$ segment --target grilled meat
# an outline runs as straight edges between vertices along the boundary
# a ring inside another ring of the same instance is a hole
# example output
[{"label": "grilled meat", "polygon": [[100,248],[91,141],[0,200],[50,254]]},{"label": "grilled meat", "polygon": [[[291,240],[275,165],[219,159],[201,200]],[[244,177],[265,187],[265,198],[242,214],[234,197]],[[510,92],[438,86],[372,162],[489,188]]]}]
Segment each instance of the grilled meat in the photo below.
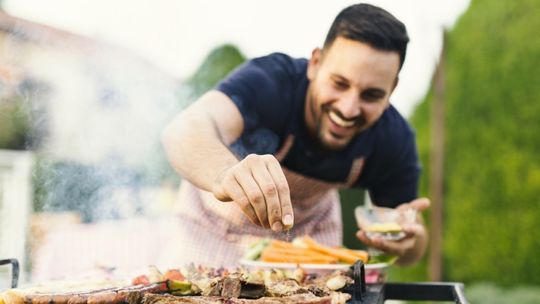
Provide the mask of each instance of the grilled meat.
[{"label": "grilled meat", "polygon": [[221,296],[225,298],[237,298],[240,296],[241,288],[242,283],[239,278],[233,277],[225,277],[222,282],[223,282],[223,286],[221,292]]},{"label": "grilled meat", "polygon": [[264,270],[252,271],[238,270],[234,272],[230,272],[224,269],[215,270],[210,268],[193,267],[183,280],[168,280],[147,285],[138,285],[126,287],[104,288],[95,290],[76,292],[48,292],[12,289],[0,294],[3,304],[165,304],[188,303],[226,303],[231,304],[240,303],[253,304],[279,303],[283,304],[294,303],[345,303],[350,297],[347,293],[335,292],[354,282],[345,272],[337,272],[330,275],[313,277],[300,276],[281,270]]},{"label": "grilled meat", "polygon": [[157,295],[149,294],[145,295],[142,304],[181,304],[185,303],[198,304],[296,304],[332,304],[332,297],[328,296],[324,297],[318,297],[309,293],[307,294],[299,294],[282,297],[264,297],[257,299],[244,299],[234,298],[212,297],[197,296],[185,297],[178,297],[167,295]]}]

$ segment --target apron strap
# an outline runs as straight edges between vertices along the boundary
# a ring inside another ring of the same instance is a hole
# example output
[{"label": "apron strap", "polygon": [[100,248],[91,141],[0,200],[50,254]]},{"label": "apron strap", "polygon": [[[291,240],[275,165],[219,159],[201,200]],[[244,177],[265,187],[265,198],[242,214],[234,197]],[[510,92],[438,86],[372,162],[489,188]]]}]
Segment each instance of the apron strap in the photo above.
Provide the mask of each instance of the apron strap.
[{"label": "apron strap", "polygon": [[365,162],[365,158],[363,157],[359,157],[355,159],[354,159],[347,179],[344,185],[348,188],[352,187],[354,184],[358,179],[362,172],[363,167]]},{"label": "apron strap", "polygon": [[[345,188],[351,188],[358,179],[362,172],[364,165],[365,161],[365,157],[361,156],[353,160],[349,174],[345,182],[339,185],[340,187]],[[275,154],[276,159],[280,162],[284,159],[292,147],[294,140],[294,135],[289,134],[285,139],[283,144],[279,150]]]},{"label": "apron strap", "polygon": [[288,135],[284,141],[283,145],[275,155],[276,159],[280,162],[284,159],[290,150],[293,144],[294,140],[294,135],[290,134],[291,135]]}]

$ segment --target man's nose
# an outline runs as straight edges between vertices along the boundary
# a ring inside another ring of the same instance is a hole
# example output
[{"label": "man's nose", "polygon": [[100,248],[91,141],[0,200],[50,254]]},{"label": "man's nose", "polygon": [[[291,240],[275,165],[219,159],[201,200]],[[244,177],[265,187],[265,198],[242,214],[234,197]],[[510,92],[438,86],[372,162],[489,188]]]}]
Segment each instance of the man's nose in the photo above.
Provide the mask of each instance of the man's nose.
[{"label": "man's nose", "polygon": [[352,93],[348,93],[350,94],[343,95],[335,105],[335,106],[340,112],[344,117],[346,119],[351,119],[357,117],[361,114],[361,106],[360,101],[358,95]]}]

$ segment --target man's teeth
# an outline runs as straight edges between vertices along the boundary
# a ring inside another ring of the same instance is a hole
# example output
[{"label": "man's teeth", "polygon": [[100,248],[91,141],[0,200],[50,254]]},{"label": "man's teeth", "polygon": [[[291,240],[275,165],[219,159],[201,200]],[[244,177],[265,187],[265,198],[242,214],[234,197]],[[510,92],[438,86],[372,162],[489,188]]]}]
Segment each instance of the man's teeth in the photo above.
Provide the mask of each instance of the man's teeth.
[{"label": "man's teeth", "polygon": [[355,121],[348,121],[343,119],[333,112],[329,112],[329,116],[332,121],[333,122],[339,126],[344,127],[351,127],[354,125]]}]

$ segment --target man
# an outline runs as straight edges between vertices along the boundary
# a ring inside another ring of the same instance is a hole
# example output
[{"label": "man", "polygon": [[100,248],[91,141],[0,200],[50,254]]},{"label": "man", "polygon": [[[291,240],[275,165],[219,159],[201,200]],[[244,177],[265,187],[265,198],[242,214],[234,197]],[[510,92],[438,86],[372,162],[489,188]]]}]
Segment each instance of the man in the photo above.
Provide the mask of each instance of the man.
[{"label": "man", "polygon": [[[375,6],[360,4],[343,9],[333,22],[322,49],[316,47],[309,60],[292,58],[284,54],[276,53],[248,61],[175,118],[163,132],[163,141],[171,164],[183,178],[179,199],[181,220],[173,241],[185,245],[176,262],[191,262],[230,266],[238,262],[249,235],[284,238],[282,231],[291,229],[294,235],[309,235],[326,245],[340,245],[342,241],[341,212],[337,192],[339,188],[358,187],[367,189],[376,205],[423,210],[429,206],[429,199],[416,199],[419,171],[414,135],[407,123],[389,103],[389,98],[398,82],[398,74],[404,62],[408,38],[405,26],[389,13]],[[367,245],[399,256],[399,263],[406,265],[415,262],[425,253],[427,234],[419,216],[416,223],[405,227],[408,237],[399,241],[368,239],[362,230],[356,236]]]}]

